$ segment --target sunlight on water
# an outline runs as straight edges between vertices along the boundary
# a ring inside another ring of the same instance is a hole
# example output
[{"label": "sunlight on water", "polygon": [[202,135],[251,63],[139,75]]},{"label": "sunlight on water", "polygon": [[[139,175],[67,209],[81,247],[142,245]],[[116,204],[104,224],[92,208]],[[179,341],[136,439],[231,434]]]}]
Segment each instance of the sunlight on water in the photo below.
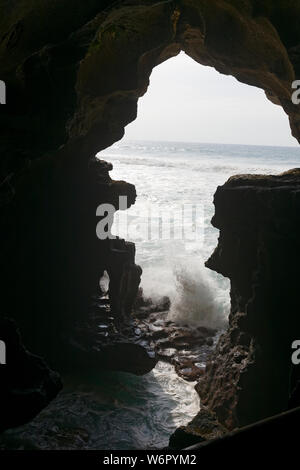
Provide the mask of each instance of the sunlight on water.
[{"label": "sunlight on water", "polygon": [[66,390],[60,394],[37,418],[27,425],[15,430],[7,431],[4,435],[4,439],[13,446],[29,448],[33,446],[44,449],[70,449],[74,448],[115,450],[120,449],[146,449],[161,448],[168,445],[169,437],[179,425],[187,424],[196,414],[199,409],[199,399],[194,387],[195,383],[189,383],[178,377],[172,366],[159,362],[154,370],[144,376],[140,377],[124,373],[110,372],[101,372],[101,381],[93,379],[89,385],[81,386],[66,382]]}]

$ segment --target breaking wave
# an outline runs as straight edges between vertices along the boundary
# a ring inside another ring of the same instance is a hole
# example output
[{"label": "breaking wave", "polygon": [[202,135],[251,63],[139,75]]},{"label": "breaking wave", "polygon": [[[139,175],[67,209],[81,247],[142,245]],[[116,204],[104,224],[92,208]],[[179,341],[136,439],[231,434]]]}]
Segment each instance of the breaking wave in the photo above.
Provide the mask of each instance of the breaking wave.
[{"label": "breaking wave", "polygon": [[185,323],[190,325],[210,327],[219,329],[224,328],[229,310],[229,302],[227,289],[221,289],[212,278],[210,278],[206,272],[206,268],[201,266],[201,264],[190,261],[188,266],[177,268],[175,275],[175,285],[176,291],[173,299],[169,316],[178,323]]}]

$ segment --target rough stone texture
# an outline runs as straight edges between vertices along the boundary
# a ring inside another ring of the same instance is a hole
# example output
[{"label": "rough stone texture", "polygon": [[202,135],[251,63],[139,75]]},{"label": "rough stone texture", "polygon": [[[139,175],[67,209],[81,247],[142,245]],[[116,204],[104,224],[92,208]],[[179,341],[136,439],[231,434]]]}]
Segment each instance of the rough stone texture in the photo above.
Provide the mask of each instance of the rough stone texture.
[{"label": "rough stone texture", "polygon": [[8,428],[19,426],[34,418],[57,394],[63,388],[58,374],[48,368],[44,361],[28,352],[21,343],[19,334],[14,323],[9,320],[4,319],[0,319],[0,328],[2,341],[6,343],[6,364],[0,364],[0,381],[1,385],[0,390],[0,433]]},{"label": "rough stone texture", "polygon": [[[43,156],[47,152],[53,152],[61,145],[65,145],[59,153],[63,159],[72,159],[72,165],[79,164],[78,160],[87,160],[98,151],[106,147],[123,136],[124,126],[136,118],[137,99],[146,92],[153,67],[183,50],[201,64],[212,66],[222,73],[234,75],[240,81],[263,88],[271,100],[281,104],[290,117],[293,133],[299,139],[299,107],[291,104],[291,82],[299,76],[299,28],[300,7],[294,0],[280,0],[274,5],[269,1],[245,0],[241,2],[236,0],[129,1],[120,1],[109,9],[109,2],[92,0],[34,1],[20,0],[14,3],[1,0],[0,7],[6,13],[0,21],[0,64],[1,78],[7,82],[9,106],[1,107],[1,129],[5,131],[2,155],[2,171],[3,177],[24,168],[29,160]],[[16,131],[19,140],[16,146]]]},{"label": "rough stone texture", "polygon": [[115,302],[111,302],[110,285],[109,290],[93,296],[89,311],[85,313],[84,317],[73,322],[68,329],[61,333],[62,339],[61,356],[57,359],[61,370],[69,375],[74,374],[78,377],[83,376],[83,381],[86,376],[101,377],[102,370],[113,370],[127,372],[138,375],[146,374],[154,368],[158,360],[151,339],[144,335],[138,327],[136,320],[133,316],[129,316],[126,310],[128,305],[126,296],[121,291],[117,305],[121,310],[114,309]]},{"label": "rough stone texture", "polygon": [[[44,354],[52,365],[59,363],[62,331],[84,316],[103,270],[107,264],[108,246],[97,239],[95,233],[97,206],[104,202],[113,202],[119,194],[127,194],[134,203],[134,188],[126,183],[116,184],[108,176],[108,167],[94,162],[94,155],[122,137],[125,126],[136,118],[138,98],[146,92],[153,67],[183,50],[201,64],[213,66],[222,73],[231,74],[241,81],[264,89],[269,99],[281,105],[289,117],[293,134],[300,141],[300,108],[291,103],[291,82],[299,77],[300,5],[292,0],[244,0],[120,1],[113,4],[104,0],[0,0],[0,11],[6,12],[0,17],[0,79],[6,82],[8,104],[0,107],[1,140],[0,191],[1,249],[1,312],[17,320],[25,344],[32,352]],[[136,289],[139,273],[133,262],[122,279],[134,279],[122,306],[116,298],[115,309],[128,313]],[[264,294],[267,312],[272,310],[272,296]],[[120,276],[113,281],[116,293],[120,291]],[[286,192],[279,191],[279,198],[284,205]],[[270,268],[277,270],[275,257],[270,263]],[[263,272],[272,279],[274,274]],[[264,322],[270,319],[267,313]]]},{"label": "rough stone texture", "polygon": [[218,246],[205,265],[231,279],[231,310],[228,330],[221,337],[216,349],[207,365],[205,374],[198,384],[197,388],[203,404],[216,413],[220,422],[230,429],[240,427],[286,410],[288,406],[291,392],[299,376],[298,369],[291,363],[292,343],[298,336],[300,326],[299,311],[299,288],[298,279],[300,244],[300,225],[299,220],[300,198],[300,169],[295,169],[278,176],[243,175],[231,177],[223,186],[219,187],[215,195],[215,214],[211,223],[221,231]]},{"label": "rough stone texture", "polygon": [[[135,254],[132,246],[126,245],[118,256],[112,247],[118,240],[99,240],[96,235],[96,227],[101,218],[96,216],[96,209],[101,202],[110,203],[118,209],[118,196],[127,196],[128,208],[135,200],[136,195],[134,186],[124,182],[112,181],[108,175],[112,166],[102,161],[92,160],[86,170],[85,175],[81,174],[74,180],[72,177],[61,180],[61,175],[53,175],[50,164],[42,180],[38,169],[33,169],[34,177],[40,178],[36,185],[32,179],[24,178],[20,183],[22,190],[14,196],[14,205],[8,216],[17,218],[16,242],[13,246],[14,252],[8,251],[4,254],[8,259],[10,277],[5,279],[10,295],[7,299],[6,310],[18,322],[24,342],[33,353],[42,353],[55,366],[62,355],[63,345],[62,334],[78,321],[85,318],[92,295],[99,289],[99,281],[105,269],[110,272],[111,278],[111,302],[114,313],[128,311],[130,301],[138,287],[141,270],[134,263]],[[121,281],[124,287],[121,292]],[[38,166],[40,161],[33,164]]]},{"label": "rough stone texture", "polygon": [[1,220],[7,229],[2,234],[1,263],[3,267],[4,311],[12,317],[17,311],[22,318],[20,327],[35,352],[34,330],[39,331],[39,341],[44,344],[45,335],[40,328],[52,338],[58,334],[62,323],[68,324],[71,318],[83,315],[92,290],[95,286],[107,248],[95,238],[96,208],[100,203],[115,200],[115,196],[134,191],[127,185],[120,186],[107,179],[106,171],[91,160],[96,153],[122,137],[125,125],[135,119],[138,98],[146,92],[152,67],[183,50],[201,64],[213,66],[222,73],[231,74],[243,82],[263,88],[271,99],[281,104],[290,117],[293,134],[299,138],[299,107],[291,104],[291,83],[298,69],[297,49],[299,38],[296,22],[300,14],[293,1],[274,8],[267,1],[265,7],[253,1],[186,0],[180,2],[122,1],[110,7],[106,1],[68,2],[48,1],[27,2],[20,0],[12,4],[2,0],[0,6],[7,13],[0,22],[0,63],[1,79],[6,80],[8,105],[0,107],[0,123],[4,138],[1,144],[2,165],[1,204]]},{"label": "rough stone texture", "polygon": [[179,322],[170,320],[169,315],[170,299],[167,297],[163,297],[155,303],[149,298],[143,298],[142,295],[137,297],[133,314],[136,328],[136,335],[150,344],[156,355],[159,360],[172,364],[175,368],[176,373],[185,380],[195,382],[199,377],[203,375],[205,368],[205,364],[213,349],[217,331],[210,328],[185,325]]},{"label": "rough stone texture", "polygon": [[170,448],[177,449],[183,449],[192,445],[218,438],[222,436],[228,432],[225,427],[220,424],[216,418],[215,414],[203,407],[202,407],[200,412],[196,416],[187,426],[182,426],[176,429],[174,433],[171,435],[169,443]]}]

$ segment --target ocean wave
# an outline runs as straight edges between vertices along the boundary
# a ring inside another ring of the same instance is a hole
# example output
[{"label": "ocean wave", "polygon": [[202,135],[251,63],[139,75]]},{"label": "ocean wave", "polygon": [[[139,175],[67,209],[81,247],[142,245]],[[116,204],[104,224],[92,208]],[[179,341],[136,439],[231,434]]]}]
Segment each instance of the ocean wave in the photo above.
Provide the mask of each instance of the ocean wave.
[{"label": "ocean wave", "polygon": [[[157,160],[157,158],[143,158],[131,156],[115,155],[114,156],[107,154],[109,155],[102,155],[101,158],[119,166],[125,165],[129,165],[134,172],[134,166],[141,166],[161,168],[165,168],[184,169],[190,171],[207,172],[205,171],[214,172],[231,172],[233,173],[241,169],[240,167],[226,164],[214,164],[210,161],[203,161],[203,155],[198,162],[194,160],[187,162],[187,159],[181,160]],[[208,156],[205,158],[209,158]]]},{"label": "ocean wave", "polygon": [[187,265],[177,267],[175,271],[175,282],[176,292],[173,298],[169,317],[178,323],[222,329],[226,324],[230,307],[229,294],[228,289],[221,289],[209,275],[208,270],[199,262],[195,262],[190,259]]}]

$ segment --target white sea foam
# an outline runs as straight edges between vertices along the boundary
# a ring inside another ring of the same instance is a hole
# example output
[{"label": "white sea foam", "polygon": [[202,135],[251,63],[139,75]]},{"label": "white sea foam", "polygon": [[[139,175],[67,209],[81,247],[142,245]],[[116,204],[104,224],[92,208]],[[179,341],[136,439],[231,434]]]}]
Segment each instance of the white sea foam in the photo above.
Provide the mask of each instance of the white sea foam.
[{"label": "white sea foam", "polygon": [[228,291],[222,289],[218,286],[216,281],[211,278],[202,264],[189,260],[189,264],[177,269],[176,273],[176,293],[173,299],[169,317],[177,322],[198,326],[202,326],[216,328],[223,328],[229,311],[229,306]]},{"label": "white sea foam", "polygon": [[[113,163],[114,168],[110,175],[115,179],[123,179],[136,185],[138,198],[135,205],[127,211],[132,229],[128,235],[121,230],[120,236],[130,239],[136,243],[136,259],[143,269],[142,284],[145,294],[155,300],[164,295],[168,295],[172,303],[170,316],[179,322],[216,327],[222,327],[229,313],[229,281],[204,267],[204,262],[210,255],[217,244],[218,231],[209,223],[214,212],[213,197],[218,185],[222,185],[231,175],[241,173],[270,173],[277,174],[287,169],[299,166],[300,152],[298,148],[287,148],[164,142],[129,142],[122,141],[102,152],[98,156]],[[174,212],[183,204],[202,204],[204,209],[204,239],[192,242],[188,240],[144,240],[138,233],[138,226],[144,223],[149,205],[157,211],[162,210]]]},{"label": "white sea foam", "polygon": [[60,449],[71,450],[108,450],[159,449],[167,446],[171,435],[179,425],[187,425],[199,410],[199,397],[194,388],[195,383],[185,381],[176,374],[174,367],[169,364],[159,362],[151,372],[143,376],[139,376],[118,372],[101,372],[98,377],[86,377],[84,385],[65,379],[64,391],[31,422],[21,427],[7,431],[1,438],[9,445],[12,441],[18,448],[37,448],[43,450],[49,449],[54,450]]},{"label": "white sea foam", "polygon": [[[163,295],[169,295],[172,302],[170,317],[179,322],[216,327],[222,327],[229,311],[229,281],[204,267],[204,261],[211,254],[217,243],[218,231],[211,226],[210,221],[214,211],[213,196],[217,186],[224,183],[233,173],[275,173],[299,166],[300,152],[298,148],[276,148],[173,143],[136,143],[120,142],[98,156],[114,163],[112,177],[134,183],[138,194],[137,203],[128,210],[134,224],[139,225],[149,203],[172,210],[182,203],[205,203],[205,243],[200,245],[196,241],[172,240],[136,241],[137,262],[143,267],[142,285],[146,295],[157,299]],[[21,449],[23,445],[54,449],[70,448],[97,449],[147,449],[165,447],[171,434],[179,425],[187,424],[199,410],[199,399],[193,385],[179,378],[171,365],[159,362],[153,371],[140,378],[129,374],[103,371],[96,377],[90,377],[91,384],[77,390],[73,384],[62,393],[29,424],[6,432],[9,442],[13,442]],[[107,288],[105,277],[102,281],[103,289]],[[205,357],[198,357],[200,363],[205,362]]]}]

